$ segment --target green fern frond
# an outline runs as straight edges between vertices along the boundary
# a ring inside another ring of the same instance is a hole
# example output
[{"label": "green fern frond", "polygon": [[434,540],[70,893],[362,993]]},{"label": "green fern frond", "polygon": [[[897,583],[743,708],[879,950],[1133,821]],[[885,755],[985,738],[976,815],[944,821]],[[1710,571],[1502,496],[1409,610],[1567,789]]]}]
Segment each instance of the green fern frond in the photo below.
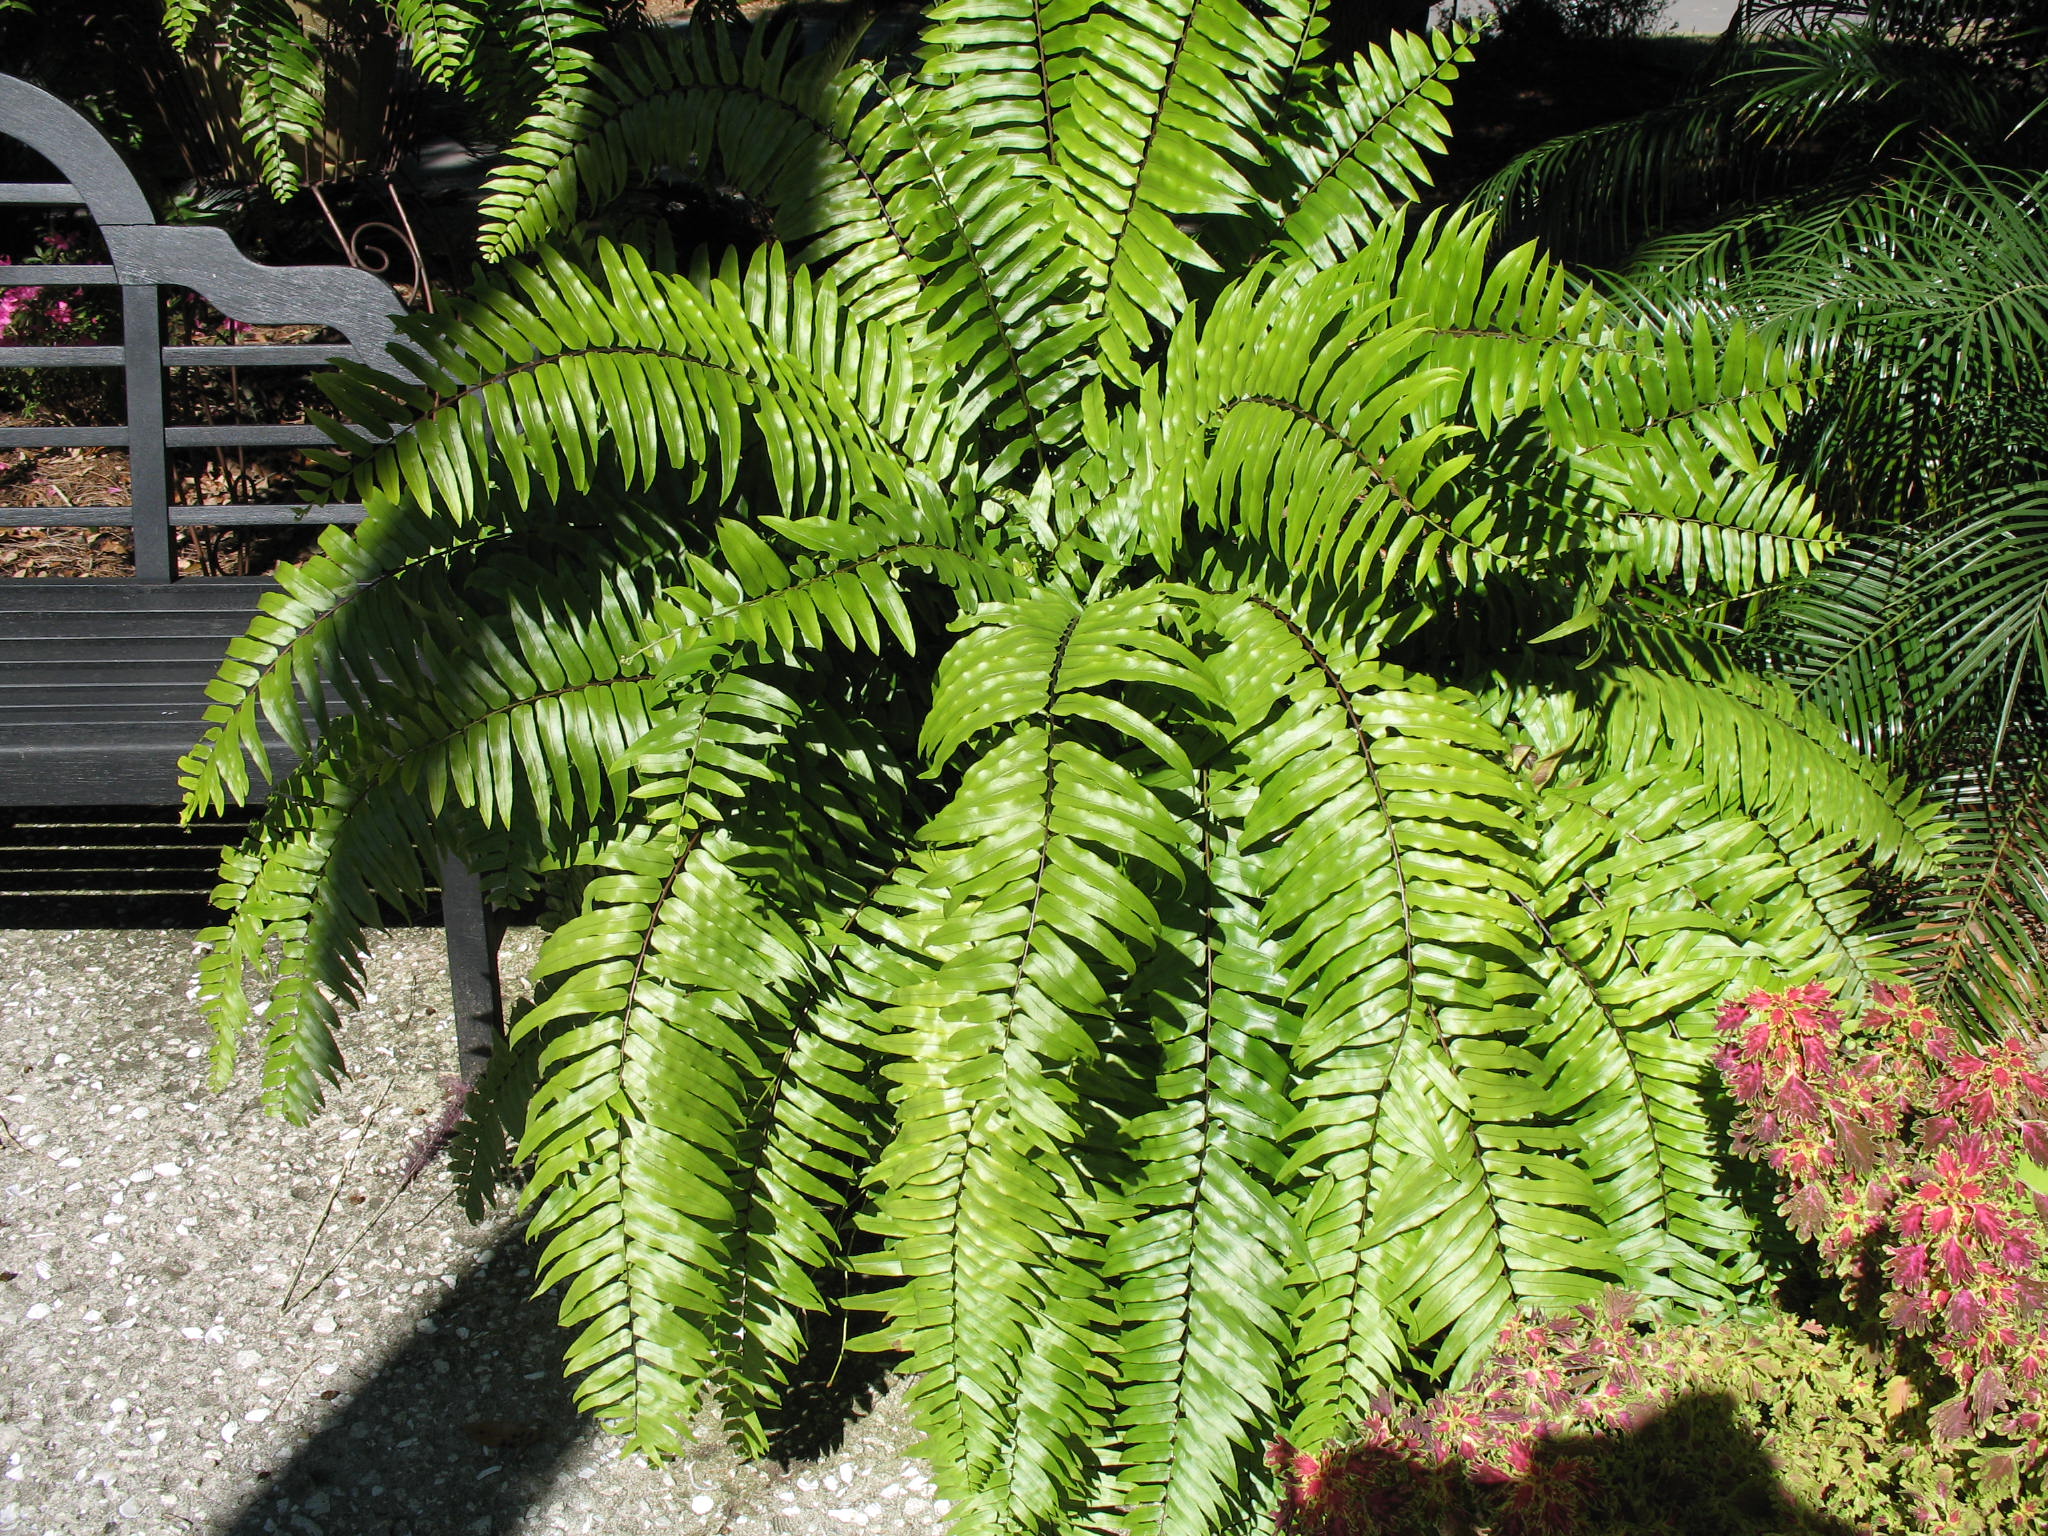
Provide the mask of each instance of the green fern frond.
[{"label": "green fern frond", "polygon": [[541,1257],[540,1284],[566,1283],[561,1321],[578,1332],[568,1354],[571,1368],[583,1373],[578,1402],[646,1451],[674,1452],[688,1439],[700,1381],[717,1367],[729,1330],[755,1320],[734,1318],[721,1277],[733,1261],[733,1195],[746,1150],[748,1110],[771,1075],[774,1050],[787,1039],[786,1005],[778,996],[803,970],[798,939],[753,901],[724,858],[724,833],[679,829],[615,845],[599,862],[616,871],[592,883],[587,911],[552,935],[536,964],[536,978],[561,980],[518,1024],[522,1036],[553,1025],[518,1155],[535,1165],[527,1197],[536,1227],[550,1235]]},{"label": "green fern frond", "polygon": [[[459,523],[477,516],[500,480],[515,503],[589,493],[607,463],[631,486],[644,487],[665,467],[688,469],[686,496],[729,498],[739,492],[742,463],[766,469],[765,490],[789,511],[843,514],[861,498],[901,488],[908,455],[859,413],[857,391],[813,370],[821,348],[804,357],[786,350],[749,316],[738,295],[719,278],[702,285],[652,271],[637,252],[601,244],[598,273],[585,273],[556,251],[544,254],[538,267],[510,269],[511,283],[485,283],[457,309],[469,332],[460,350],[430,338],[424,359],[428,383],[408,401],[417,414],[403,429],[337,471],[330,492],[411,504]],[[811,287],[819,327],[842,323],[829,282]],[[775,281],[777,256],[756,261],[746,281]],[[907,362],[882,371],[907,390],[915,377]],[[884,421],[907,430],[906,413],[881,400]]]},{"label": "green fern frond", "polygon": [[1454,29],[1419,37],[1398,33],[1362,57],[1335,66],[1329,79],[1292,105],[1284,137],[1269,157],[1269,170],[1257,180],[1266,201],[1262,221],[1272,227],[1275,250],[1321,267],[1354,253],[1382,226],[1400,215],[1430,181],[1423,157],[1442,152],[1450,131],[1442,111],[1461,65],[1471,60],[1470,34]]},{"label": "green fern frond", "polygon": [[[882,1016],[896,1128],[872,1175],[880,1190],[868,1228],[897,1241],[864,1267],[901,1284],[859,1305],[891,1312],[890,1346],[907,1351],[938,1463],[975,1522],[1051,1521],[1086,1501],[1094,1465],[1089,1443],[1108,1431],[1112,1402],[1098,1375],[1110,1347],[1112,1315],[1095,1296],[1096,1243],[1065,1238],[1114,1193],[1097,1184],[1079,1150],[1088,1106],[1077,1097],[1071,1070],[1098,1054],[1090,1023],[1111,1016],[1121,983],[1157,939],[1159,910],[1133,875],[1142,868],[1177,876],[1187,837],[1182,825],[1132,771],[1089,744],[1097,735],[1134,743],[1156,761],[1186,760],[1111,685],[1199,690],[1182,648],[1158,628],[1168,608],[1161,594],[1142,591],[1084,606],[1057,596],[989,609],[943,665],[926,735],[929,754],[940,765],[974,736],[1000,733],[963,775],[958,791],[919,835],[927,850],[880,899],[901,915],[877,933],[921,961]],[[1027,1351],[1046,1366],[1020,1382],[1013,1363]]]},{"label": "green fern frond", "polygon": [[[1307,1441],[1336,1432],[1408,1353],[1456,1324],[1449,1359],[1479,1347],[1516,1295],[1498,1224],[1448,1217],[1451,1207],[1489,1196],[1468,1123],[1442,1141],[1437,1126],[1461,1118],[1455,1095],[1444,1101],[1446,1013],[1484,1007],[1482,949],[1527,947],[1531,938],[1514,811],[1524,792],[1492,759],[1499,737],[1475,711],[1386,665],[1351,656],[1278,605],[1252,598],[1216,614],[1231,644],[1215,663],[1256,799],[1242,823],[1247,852],[1262,861],[1261,916],[1299,1024],[1293,1047],[1296,1106],[1290,1167],[1304,1174],[1298,1430]],[[1459,1229],[1482,1249],[1448,1256],[1433,1281],[1418,1265],[1414,1233],[1439,1217],[1438,1242]],[[1435,1178],[1405,1166],[1411,1154],[1437,1166]]]},{"label": "green fern frond", "polygon": [[1541,926],[1542,950],[1525,974],[1529,1050],[1540,1055],[1552,1115],[1566,1118],[1587,1181],[1582,1190],[1587,1210],[1609,1236],[1621,1284],[1695,1304],[1743,1296],[1757,1281],[1750,1222],[1723,1188],[1701,1074],[1714,1045],[1713,1015],[1728,982],[1752,963],[1728,897],[1755,868],[1741,869],[1746,830],[1714,813],[1704,788],[1641,772],[1544,790],[1532,881],[1540,895],[1530,910]]},{"label": "green fern frond", "polygon": [[1709,682],[1623,667],[1604,673],[1596,684],[1601,716],[1596,750],[1601,762],[1619,771],[1658,765],[1708,782],[1722,802],[1771,825],[1783,827],[1824,825],[1841,828],[1843,844],[1860,847],[1911,876],[1929,873],[1941,862],[1946,840],[1939,812],[1920,793],[1897,782],[1835,731],[1829,718],[1800,705],[1789,689],[1760,679],[1724,675]]},{"label": "green fern frond", "polygon": [[1178,323],[1187,301],[1179,269],[1212,267],[1213,259],[1176,221],[1239,214],[1257,200],[1246,172],[1261,161],[1262,108],[1299,51],[1300,12],[1283,9],[1270,17],[1232,0],[1166,0],[1132,10],[1091,9],[1055,32],[1047,48],[1048,66],[1070,92],[1056,130],[1054,157],[1075,202],[1072,231],[1096,276],[1104,319],[1103,360],[1113,377],[1130,382],[1156,331]]},{"label": "green fern frond", "polygon": [[1103,1281],[1126,1328],[1119,1357],[1119,1411],[1111,1467],[1097,1502],[1125,1529],[1148,1536],[1179,1536],[1221,1529],[1263,1489],[1262,1453],[1286,1398],[1285,1360],[1293,1353],[1288,1276],[1299,1265],[1298,1241],[1286,1202],[1282,1137],[1293,1116],[1287,986],[1259,929],[1254,891],[1260,877],[1235,845],[1236,788],[1204,772],[1187,798],[1198,829],[1184,897],[1163,909],[1159,947],[1132,983],[1159,1045],[1155,1106],[1121,1129],[1138,1170],[1128,1197],[1133,1216],[1110,1236],[1103,1255]]},{"label": "green fern frond", "polygon": [[566,87],[528,123],[486,188],[481,249],[486,258],[502,260],[572,231],[579,219],[610,204],[638,176],[662,165],[695,166],[723,177],[771,213],[780,238],[816,262],[838,256],[848,276],[848,305],[858,312],[901,316],[914,301],[916,247],[881,179],[888,157],[876,143],[882,120],[860,111],[870,85],[860,72],[834,73],[830,57],[796,58],[796,29],[759,29],[738,46],[726,30],[712,27],[633,41],[613,63]]},{"label": "green fern frond", "polygon": [[[428,880],[420,849],[432,845],[426,815],[416,802],[388,794],[366,796],[334,773],[323,755],[280,786],[264,825],[248,849],[227,863],[216,903],[233,908],[229,923],[202,932],[201,942],[212,947],[202,967],[200,999],[213,1021],[212,1084],[224,1088],[232,1072],[243,1030],[260,1019],[263,1041],[262,1093],[267,1109],[302,1125],[323,1101],[324,1083],[337,1080],[344,1069],[335,1036],[338,1006],[353,1006],[361,996],[366,935],[379,921],[385,900],[402,907],[421,904]],[[266,984],[267,995],[252,1009],[247,990],[252,973]]]}]

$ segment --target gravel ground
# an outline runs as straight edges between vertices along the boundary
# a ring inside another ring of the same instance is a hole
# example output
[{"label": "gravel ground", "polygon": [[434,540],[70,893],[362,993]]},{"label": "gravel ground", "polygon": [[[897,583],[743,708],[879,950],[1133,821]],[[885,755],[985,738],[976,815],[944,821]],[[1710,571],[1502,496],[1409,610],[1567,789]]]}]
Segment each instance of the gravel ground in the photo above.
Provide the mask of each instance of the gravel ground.
[{"label": "gravel ground", "polygon": [[[373,951],[369,1002],[349,1024],[344,1047],[359,1070],[311,1127],[295,1128],[261,1114],[251,1069],[221,1096],[204,1089],[205,1034],[193,1002],[191,935],[157,931],[0,932],[0,1520],[0,1532],[348,1536],[492,1536],[891,1532],[944,1533],[947,1523],[924,1464],[904,1454],[916,1436],[890,1398],[842,1381],[807,1402],[808,1462],[742,1462],[709,1426],[691,1454],[660,1469],[626,1456],[574,1409],[560,1367],[552,1297],[532,1298],[532,1255],[511,1218],[471,1227],[438,1165],[401,1190],[398,1169],[439,1100],[453,1054],[438,932],[410,928],[381,935]],[[530,960],[536,936],[516,931],[507,942],[508,973]]]}]

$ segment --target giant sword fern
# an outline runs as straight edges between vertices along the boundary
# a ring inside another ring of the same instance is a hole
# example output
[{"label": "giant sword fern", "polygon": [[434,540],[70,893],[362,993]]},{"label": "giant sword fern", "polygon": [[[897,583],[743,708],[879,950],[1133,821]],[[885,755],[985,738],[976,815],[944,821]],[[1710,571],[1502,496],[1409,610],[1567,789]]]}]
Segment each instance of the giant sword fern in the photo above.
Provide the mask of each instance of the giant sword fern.
[{"label": "giant sword fern", "polygon": [[[641,43],[561,93],[493,189],[498,273],[418,340],[417,386],[345,374],[331,485],[371,510],[295,572],[229,661],[186,776],[194,809],[245,795],[269,725],[302,752],[230,870],[204,986],[230,1060],[252,968],[285,967],[261,1024],[274,1102],[300,1115],[340,1065],[332,1030],[379,902],[418,902],[436,855],[460,854],[507,900],[542,885],[580,892],[479,1102],[515,1133],[584,1403],[649,1452],[673,1451],[711,1400],[754,1450],[815,1314],[847,1297],[916,1377],[912,1400],[961,1531],[1216,1532],[1258,1514],[1265,1439],[1340,1434],[1379,1390],[1471,1361],[1516,1307],[1576,1303],[1615,1283],[1694,1311],[1740,1304],[1760,1283],[1746,1214],[1720,1187],[1703,1077],[1714,1002],[1748,974],[1868,981],[1888,962],[1857,926],[1864,866],[1919,870],[1941,853],[1932,818],[1786,691],[1735,671],[1715,643],[1717,606],[1810,566],[1829,536],[1767,454],[1803,386],[1787,357],[1751,337],[1633,328],[1530,248],[1490,261],[1484,224],[1406,213],[1465,44],[1442,34],[1327,67],[1306,5],[1181,0],[1108,5],[941,0],[913,72],[706,29]],[[776,238],[760,253],[678,272],[600,232],[612,201],[659,166],[713,178],[771,210]]]}]

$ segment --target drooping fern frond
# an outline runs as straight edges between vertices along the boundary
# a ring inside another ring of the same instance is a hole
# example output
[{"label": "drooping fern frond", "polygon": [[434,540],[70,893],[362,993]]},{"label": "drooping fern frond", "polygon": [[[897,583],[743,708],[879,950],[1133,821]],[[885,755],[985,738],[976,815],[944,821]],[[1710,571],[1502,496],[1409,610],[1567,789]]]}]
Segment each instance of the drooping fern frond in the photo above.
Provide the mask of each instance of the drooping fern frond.
[{"label": "drooping fern frond", "polygon": [[1161,911],[1161,944],[1132,987],[1147,1002],[1156,1049],[1155,1101],[1122,1128],[1132,1159],[1143,1170],[1128,1192],[1131,1214],[1104,1246],[1101,1275],[1124,1327],[1112,1475],[1103,1480],[1096,1503],[1136,1534],[1222,1527],[1257,1480],[1264,1447],[1287,1391],[1279,1364],[1293,1353],[1289,1275],[1298,1268],[1300,1242],[1286,1206],[1283,1141],[1293,1116],[1288,1055],[1293,1022],[1282,1002],[1288,990],[1257,920],[1257,870],[1242,852],[1228,808],[1242,788],[1205,770],[1185,788],[1182,804],[1197,830],[1185,890]]},{"label": "drooping fern frond", "polygon": [[[1108,1194],[1080,1152],[1090,1111],[1067,1078],[1096,1051],[1085,1020],[1110,1013],[1125,976],[1157,937],[1158,908],[1123,864],[1172,873],[1186,835],[1158,797],[1096,743],[1105,735],[1170,762],[1180,755],[1153,724],[1107,695],[1117,681],[1184,691],[1197,685],[1185,650],[1158,629],[1168,605],[1143,590],[1087,606],[1050,596],[985,610],[983,624],[946,657],[926,729],[926,749],[937,764],[986,733],[999,733],[965,772],[952,802],[921,831],[914,898],[891,936],[922,961],[925,973],[898,989],[880,1045],[895,1056],[897,1131],[875,1166],[886,1190],[870,1221],[877,1232],[930,1239],[900,1245],[876,1268],[902,1284],[874,1302],[908,1324],[892,1341],[909,1354],[934,1449],[984,1487],[971,1514],[999,1529],[1010,1512],[1044,1521],[1087,1496],[1094,1439],[1107,1430],[1111,1399],[1094,1376],[1112,1337],[1101,1305],[1089,1301],[1086,1248],[1066,1238]],[[1045,1363],[1044,1379],[1019,1382],[1015,1362],[1030,1355]],[[909,1166],[923,1170],[915,1180],[889,1176]],[[952,898],[934,909],[928,893]]]},{"label": "drooping fern frond", "polygon": [[554,1234],[542,1255],[541,1283],[568,1282],[562,1322],[580,1330],[568,1353],[573,1368],[586,1373],[580,1401],[642,1448],[672,1452],[694,1414],[698,1382],[713,1372],[735,1318],[728,1312],[722,1275],[735,1259],[729,1234],[750,1104],[769,1079],[777,1037],[789,1027],[778,991],[799,976],[802,957],[794,935],[753,904],[727,862],[724,836],[679,828],[613,848],[601,862],[619,870],[593,883],[588,911],[558,932],[536,964],[537,978],[547,980],[566,955],[575,972],[519,1022],[523,1034],[557,1021],[519,1151],[534,1162],[535,1223]]}]

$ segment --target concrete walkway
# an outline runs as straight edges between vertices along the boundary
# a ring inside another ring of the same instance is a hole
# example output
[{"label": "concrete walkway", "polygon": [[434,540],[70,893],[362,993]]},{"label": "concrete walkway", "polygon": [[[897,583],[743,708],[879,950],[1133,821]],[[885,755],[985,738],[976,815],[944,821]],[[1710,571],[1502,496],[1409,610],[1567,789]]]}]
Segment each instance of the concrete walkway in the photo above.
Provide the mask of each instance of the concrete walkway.
[{"label": "concrete walkway", "polygon": [[[947,1524],[901,1412],[842,1383],[810,1405],[815,1461],[743,1463],[709,1425],[692,1454],[661,1469],[639,1463],[574,1412],[561,1370],[552,1296],[532,1300],[532,1255],[511,1220],[468,1225],[438,1164],[401,1192],[397,1170],[442,1096],[438,1081],[453,1061],[438,932],[400,929],[375,945],[369,1005],[348,1026],[345,1048],[359,1071],[312,1126],[296,1129],[261,1114],[252,1066],[218,1097],[204,1088],[204,1034],[194,1002],[192,936],[165,932],[0,932],[0,1476],[0,1532],[348,1536],[654,1536],[815,1536],[859,1530],[940,1536]],[[530,961],[536,936],[522,931],[507,943],[509,970]]]}]

